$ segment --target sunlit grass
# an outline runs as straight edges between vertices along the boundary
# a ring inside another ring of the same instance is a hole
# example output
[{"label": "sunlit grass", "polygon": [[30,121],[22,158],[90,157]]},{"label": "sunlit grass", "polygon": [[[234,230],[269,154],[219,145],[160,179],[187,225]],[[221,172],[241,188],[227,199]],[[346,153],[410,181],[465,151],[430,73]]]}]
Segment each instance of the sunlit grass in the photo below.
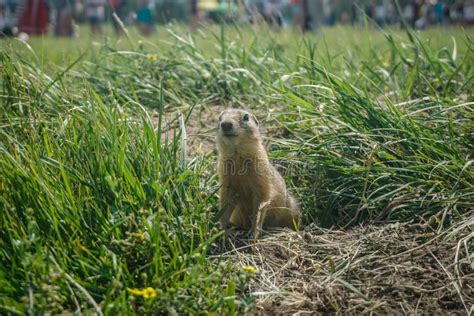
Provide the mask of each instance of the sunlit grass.
[{"label": "sunlit grass", "polygon": [[[217,104],[245,107],[255,111],[271,134],[269,155],[286,168],[285,177],[301,203],[305,224],[350,225],[366,220],[393,220],[416,221],[434,219],[442,227],[472,208],[474,199],[472,159],[473,145],[473,37],[462,29],[433,29],[424,33],[341,28],[327,29],[320,35],[303,35],[295,31],[212,26],[189,34],[186,26],[159,28],[151,38],[140,38],[132,29],[129,37],[81,37],[77,39],[32,38],[27,44],[16,40],[4,41],[0,53],[1,110],[0,115],[0,311],[16,313],[31,313],[73,311],[119,313],[141,312],[226,313],[249,310],[254,299],[247,291],[248,273],[223,261],[209,259],[208,254],[221,235],[214,222],[217,204],[213,154],[186,153],[185,126],[191,111],[203,111]],[[180,110],[183,116],[176,118],[174,133],[163,135],[165,111]],[[154,295],[135,295],[151,288]],[[159,116],[151,119],[151,110]]]}]

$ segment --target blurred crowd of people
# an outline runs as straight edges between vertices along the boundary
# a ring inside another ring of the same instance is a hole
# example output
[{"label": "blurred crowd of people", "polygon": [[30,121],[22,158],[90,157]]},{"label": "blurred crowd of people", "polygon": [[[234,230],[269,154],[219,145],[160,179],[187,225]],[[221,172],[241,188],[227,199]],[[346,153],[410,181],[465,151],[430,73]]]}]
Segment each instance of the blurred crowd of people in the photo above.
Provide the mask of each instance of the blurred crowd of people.
[{"label": "blurred crowd of people", "polygon": [[75,24],[87,22],[90,26],[90,31],[95,34],[102,33],[104,24],[109,20],[118,34],[122,32],[124,24],[129,24],[136,23],[140,30],[145,35],[150,34],[153,22],[153,1],[149,0],[135,0],[133,5],[127,0],[0,0],[0,36],[13,36],[17,34],[38,35],[46,34],[51,27],[56,36],[72,36],[76,35]]},{"label": "blurred crowd of people", "polygon": [[399,0],[399,7],[397,7],[394,0],[361,0],[357,1],[339,0],[0,0],[0,36],[13,36],[19,33],[32,35],[45,34],[51,26],[56,36],[74,36],[76,32],[75,24],[89,22],[91,33],[102,33],[103,24],[110,21],[117,34],[121,33],[124,25],[136,24],[142,35],[150,35],[158,18],[166,16],[168,20],[186,18],[195,27],[198,22],[206,20],[218,22],[231,20],[256,24],[265,23],[278,27],[294,25],[305,31],[317,31],[321,25],[333,25],[337,23],[358,24],[368,22],[381,27],[405,22],[412,27],[422,29],[432,25],[457,24],[474,24],[474,0]]},{"label": "blurred crowd of people", "polygon": [[400,17],[393,1],[387,0],[379,2],[373,1],[368,5],[365,6],[365,14],[374,20],[378,25],[383,27],[384,25],[398,23],[403,20],[410,26],[419,29],[423,29],[431,25],[460,24],[474,24],[474,1],[461,1],[423,0],[415,0],[409,1],[400,7],[402,19]]},{"label": "blurred crowd of people", "polygon": [[460,24],[467,25],[474,24],[474,0],[461,1],[453,0],[398,0],[398,7],[394,0],[365,0],[355,1],[333,0],[267,0],[245,0],[244,3],[251,23],[256,15],[262,16],[269,23],[281,25],[286,23],[300,26],[304,30],[311,30],[317,28],[319,24],[332,26],[337,23],[350,24],[361,24],[367,21],[382,27],[395,24],[402,25],[404,21],[411,27],[422,29],[432,25]]}]

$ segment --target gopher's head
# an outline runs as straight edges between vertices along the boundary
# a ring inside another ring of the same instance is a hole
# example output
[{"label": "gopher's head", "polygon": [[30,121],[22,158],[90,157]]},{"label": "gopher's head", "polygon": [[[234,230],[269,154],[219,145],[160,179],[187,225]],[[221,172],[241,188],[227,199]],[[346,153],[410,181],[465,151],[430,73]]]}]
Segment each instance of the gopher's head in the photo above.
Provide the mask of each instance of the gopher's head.
[{"label": "gopher's head", "polygon": [[245,135],[252,136],[250,135],[258,133],[258,122],[254,115],[253,115],[247,111],[238,109],[227,109],[219,114],[218,133],[218,137],[230,138],[237,137]]},{"label": "gopher's head", "polygon": [[254,115],[253,115],[247,111],[238,109],[227,109],[220,114],[219,118],[217,136],[217,142],[220,147],[225,146],[229,147],[236,146],[241,146],[247,143],[251,143],[255,141],[260,141],[260,136],[258,128],[258,122]]}]

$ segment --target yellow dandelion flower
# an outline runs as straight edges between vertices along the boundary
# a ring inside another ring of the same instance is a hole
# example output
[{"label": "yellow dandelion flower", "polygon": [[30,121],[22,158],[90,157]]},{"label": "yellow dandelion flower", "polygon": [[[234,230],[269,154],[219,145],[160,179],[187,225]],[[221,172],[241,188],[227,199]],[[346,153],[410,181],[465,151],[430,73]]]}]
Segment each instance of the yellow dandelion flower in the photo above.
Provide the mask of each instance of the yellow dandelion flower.
[{"label": "yellow dandelion flower", "polygon": [[157,55],[155,54],[148,54],[147,57],[148,60],[151,61],[156,61],[157,59]]},{"label": "yellow dandelion flower", "polygon": [[253,274],[257,273],[257,269],[251,266],[244,266],[243,269],[245,271]]},{"label": "yellow dandelion flower", "polygon": [[152,288],[152,287],[148,287],[143,290],[143,297],[146,299],[153,298],[157,296],[155,289]]},{"label": "yellow dandelion flower", "polygon": [[383,66],[386,68],[388,68],[390,65],[389,59],[388,61],[387,59],[383,61]]},{"label": "yellow dandelion flower", "polygon": [[153,298],[157,296],[157,294],[154,288],[150,287],[148,287],[144,289],[131,288],[127,288],[128,291],[135,296],[139,297],[140,296],[146,299],[148,299]]}]

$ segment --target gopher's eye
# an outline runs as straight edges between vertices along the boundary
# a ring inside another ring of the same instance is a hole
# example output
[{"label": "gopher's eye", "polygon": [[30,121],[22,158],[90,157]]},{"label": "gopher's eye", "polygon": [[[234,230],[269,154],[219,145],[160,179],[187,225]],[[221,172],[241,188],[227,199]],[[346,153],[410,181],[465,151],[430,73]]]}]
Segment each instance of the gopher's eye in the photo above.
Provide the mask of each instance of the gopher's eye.
[{"label": "gopher's eye", "polygon": [[245,122],[248,122],[249,120],[249,114],[244,114],[243,118],[241,119]]}]

